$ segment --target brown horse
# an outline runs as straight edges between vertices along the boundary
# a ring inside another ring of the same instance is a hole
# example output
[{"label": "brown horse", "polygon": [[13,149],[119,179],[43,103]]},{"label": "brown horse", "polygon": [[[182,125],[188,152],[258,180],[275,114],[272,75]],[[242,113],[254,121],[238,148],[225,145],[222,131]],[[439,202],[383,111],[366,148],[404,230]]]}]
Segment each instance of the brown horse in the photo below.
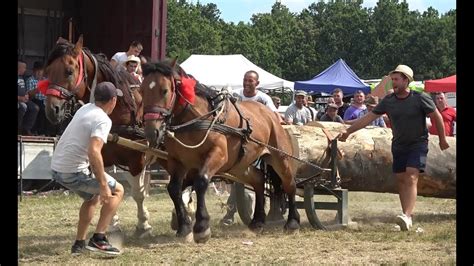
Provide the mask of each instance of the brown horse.
[{"label": "brown horse", "polygon": [[[282,153],[293,154],[289,135],[280,124],[274,113],[261,103],[250,101],[236,103],[228,93],[214,91],[190,78],[183,70],[175,66],[176,61],[169,63],[153,63],[144,65],[143,69],[145,77],[141,87],[144,107],[145,133],[150,144],[158,144],[160,136],[164,136],[164,145],[168,153],[167,170],[171,176],[168,191],[177,211],[178,227],[177,236],[188,238],[192,233],[196,242],[205,242],[210,238],[209,217],[205,203],[205,194],[211,177],[218,173],[226,172],[236,177],[243,183],[251,185],[255,189],[256,199],[254,216],[249,226],[250,230],[261,231],[265,222],[264,199],[264,178],[261,171],[251,165],[260,157],[276,171],[289,200],[288,220],[284,228],[290,231],[299,230],[299,216],[295,204],[295,166],[293,161]],[[197,198],[196,220],[191,233],[191,221],[187,218],[181,197],[181,190],[185,175],[187,180],[192,179]],[[266,143],[282,151],[265,148]]]},{"label": "brown horse", "polygon": [[[72,116],[76,108],[82,103],[88,103],[91,99],[91,93],[98,82],[109,81],[115,84],[123,93],[123,97],[119,97],[115,108],[110,116],[113,124],[111,133],[117,133],[123,137],[135,140],[140,139],[145,141],[140,129],[142,118],[141,96],[138,91],[139,85],[133,77],[124,71],[115,71],[104,56],[91,54],[87,49],[83,49],[83,40],[82,34],[76,44],[72,44],[61,38],[58,40],[57,44],[50,54],[45,70],[49,83],[46,93],[45,113],[48,119],[52,124],[57,124]],[[127,174],[127,180],[130,184],[132,191],[132,195],[138,206],[138,222],[135,233],[141,236],[152,231],[148,221],[148,212],[143,203],[147,193],[149,183],[145,176],[145,159],[143,153],[120,146],[115,143],[108,142],[102,150],[105,167],[115,165],[127,167],[131,175]]]}]

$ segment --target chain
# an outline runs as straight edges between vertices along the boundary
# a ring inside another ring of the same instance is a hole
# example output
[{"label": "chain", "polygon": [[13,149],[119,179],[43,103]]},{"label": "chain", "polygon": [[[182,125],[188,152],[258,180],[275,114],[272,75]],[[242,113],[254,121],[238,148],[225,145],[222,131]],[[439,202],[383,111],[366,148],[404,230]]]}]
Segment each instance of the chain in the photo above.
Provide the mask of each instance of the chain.
[{"label": "chain", "polygon": [[333,171],[331,169],[327,168],[323,168],[315,164],[308,161],[303,160],[288,153],[282,150],[276,148],[260,141],[253,138],[254,137],[249,136],[249,140],[253,141],[254,142],[271,150],[276,151],[299,162],[307,164],[321,171],[329,172]]}]

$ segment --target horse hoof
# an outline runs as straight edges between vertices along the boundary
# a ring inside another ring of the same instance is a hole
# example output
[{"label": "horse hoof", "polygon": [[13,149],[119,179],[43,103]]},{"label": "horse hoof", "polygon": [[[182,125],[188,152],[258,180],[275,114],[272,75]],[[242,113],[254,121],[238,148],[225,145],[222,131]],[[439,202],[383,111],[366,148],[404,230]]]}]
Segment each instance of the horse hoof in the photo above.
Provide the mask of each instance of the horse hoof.
[{"label": "horse hoof", "polygon": [[261,234],[263,231],[263,223],[258,222],[260,223],[250,223],[248,227],[250,230],[256,234]]},{"label": "horse hoof", "polygon": [[211,236],[211,232],[210,228],[207,228],[204,232],[196,233],[194,235],[194,241],[197,243],[205,243],[209,240]]},{"label": "horse hoof", "polygon": [[287,233],[295,233],[299,232],[300,227],[299,223],[295,220],[290,220],[292,221],[288,221],[285,225],[284,228]]},{"label": "horse hoof", "polygon": [[186,235],[181,237],[182,236],[178,236],[178,239],[181,241],[179,242],[186,243],[192,243],[193,241],[193,232],[191,232]]},{"label": "horse hoof", "polygon": [[135,232],[134,233],[134,237],[141,239],[152,236],[152,227],[148,227],[150,228],[136,228]]}]

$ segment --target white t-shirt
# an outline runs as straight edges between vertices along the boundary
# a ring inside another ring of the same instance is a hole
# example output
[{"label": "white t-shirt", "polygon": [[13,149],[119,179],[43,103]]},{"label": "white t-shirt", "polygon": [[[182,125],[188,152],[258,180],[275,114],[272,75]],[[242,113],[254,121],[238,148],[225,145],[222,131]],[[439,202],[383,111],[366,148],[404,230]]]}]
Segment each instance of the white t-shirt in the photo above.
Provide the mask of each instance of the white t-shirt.
[{"label": "white t-shirt", "polygon": [[309,109],[303,106],[300,110],[293,102],[287,109],[285,113],[285,119],[294,125],[303,125],[311,121],[312,121],[311,113]]},{"label": "white t-shirt", "polygon": [[112,124],[111,120],[105,112],[94,104],[89,103],[86,104],[78,110],[62,135],[55,149],[52,157],[51,166],[52,170],[62,173],[74,173],[86,171],[89,167],[88,150],[91,137],[99,137],[106,143]]},{"label": "white t-shirt", "polygon": [[277,112],[277,109],[274,104],[270,96],[258,90],[256,91],[256,95],[252,97],[246,97],[243,93],[243,89],[239,89],[239,90],[234,91],[241,97],[242,101],[254,101],[259,102],[269,107],[272,111]]},{"label": "white t-shirt", "polygon": [[115,67],[122,66],[127,61],[128,57],[126,53],[127,52],[118,52],[111,58],[117,62],[117,66]]}]

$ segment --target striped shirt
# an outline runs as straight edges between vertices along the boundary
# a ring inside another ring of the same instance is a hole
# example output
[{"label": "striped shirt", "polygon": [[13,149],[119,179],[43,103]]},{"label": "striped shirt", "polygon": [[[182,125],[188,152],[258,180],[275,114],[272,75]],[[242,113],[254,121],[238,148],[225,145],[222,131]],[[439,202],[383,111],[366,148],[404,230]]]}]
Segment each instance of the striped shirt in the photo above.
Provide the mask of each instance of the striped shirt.
[{"label": "striped shirt", "polygon": [[[36,89],[38,81],[33,75],[26,80],[26,87],[27,91],[31,91],[35,89]],[[40,100],[44,102],[46,98],[46,96],[40,92],[38,90],[34,97],[39,100]]]}]

